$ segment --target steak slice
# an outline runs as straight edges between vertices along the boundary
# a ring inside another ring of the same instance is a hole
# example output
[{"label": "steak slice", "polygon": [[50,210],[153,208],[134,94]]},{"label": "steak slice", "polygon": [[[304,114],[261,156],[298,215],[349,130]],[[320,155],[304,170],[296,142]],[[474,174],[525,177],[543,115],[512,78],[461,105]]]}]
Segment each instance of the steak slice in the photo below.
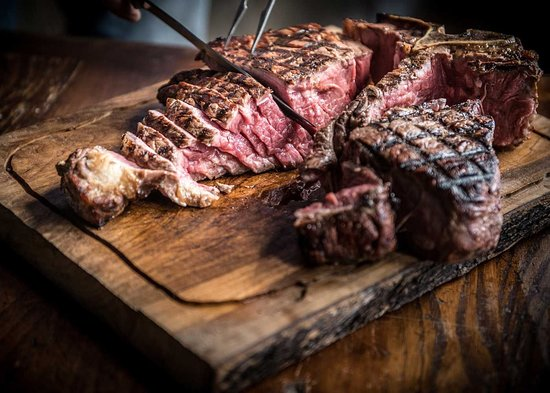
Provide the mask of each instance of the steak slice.
[{"label": "steak slice", "polygon": [[[177,84],[164,87],[160,89],[159,94],[161,98],[168,97],[180,100],[202,111],[209,119],[220,127],[237,134],[243,134],[252,144],[257,152],[265,156],[274,156],[283,167],[294,167],[303,161],[303,157],[290,142],[290,137],[293,133],[294,128],[290,121],[286,119],[273,101],[272,105],[278,112],[267,112],[286,122],[286,127],[277,131],[266,118],[259,111],[255,101],[245,88],[235,83],[216,78],[204,77],[204,81],[199,84],[192,84],[182,80]],[[270,93],[264,100],[272,100]]]},{"label": "steak slice", "polygon": [[[334,117],[339,114],[344,107],[369,80],[370,59],[372,54],[371,50],[359,43],[344,37],[338,33],[314,23],[310,23],[266,32],[259,41],[254,56],[249,55],[254,36],[248,35],[233,38],[226,49],[224,39],[213,40],[210,45],[241,66],[262,83],[270,87],[297,112],[318,127],[324,126]],[[214,70],[216,65],[206,57],[202,59]]]},{"label": "steak slice", "polygon": [[[266,171],[274,168],[278,166],[278,162],[275,158],[268,155],[263,144],[254,138],[248,138],[242,134],[233,132],[223,129],[204,115],[200,110],[180,100],[168,98],[165,116],[175,124],[189,133],[208,146],[212,146],[226,153],[233,155],[244,165],[257,173]],[[250,141],[250,139],[256,141],[254,146]]]},{"label": "steak slice", "polygon": [[157,130],[139,123],[137,129],[136,136],[140,139],[156,153],[174,163],[176,170],[182,170],[190,174],[194,180],[215,179],[227,174],[239,174],[244,172],[248,169],[242,165],[234,157],[224,154],[218,150],[207,147],[203,149],[199,146],[188,147],[180,150],[170,139]]},{"label": "steak slice", "polygon": [[390,109],[383,117],[367,126],[358,128],[351,133],[349,141],[342,156],[342,160],[357,166],[366,166],[373,169],[383,180],[391,183],[393,192],[400,201],[397,211],[398,224],[403,230],[402,237],[420,256],[442,261],[459,261],[495,247],[498,241],[502,222],[500,210],[500,175],[497,158],[492,146],[494,122],[489,116],[482,115],[482,106],[480,100],[473,100],[450,107],[445,104],[445,100],[440,99],[417,106]]},{"label": "steak slice", "polygon": [[[181,206],[208,206],[218,198],[216,189],[198,184],[191,179],[178,172],[171,170],[171,163],[166,160],[156,159],[158,163],[150,165],[159,169],[147,169],[141,168],[121,155],[98,146],[92,148],[78,149],[65,160],[58,163],[56,168],[61,178],[61,186],[68,198],[69,204],[79,215],[93,225],[100,226],[121,213],[130,201],[147,197],[152,190],[157,190]],[[143,148],[145,161],[146,159],[147,149]]]},{"label": "steak slice", "polygon": [[396,244],[394,223],[395,219],[389,196],[389,184],[384,184],[370,169],[355,167],[352,171],[353,182],[339,192],[327,194],[323,202],[318,202],[295,212],[296,219],[294,225],[298,232],[302,250],[309,261],[317,264],[334,263],[355,263],[367,260],[374,260],[395,249]]},{"label": "steak slice", "polygon": [[[145,125],[159,132],[178,148],[187,159],[186,169],[194,180],[213,179],[227,174],[236,175],[246,172],[249,168],[245,166],[233,156],[214,147],[208,146],[195,138],[158,111],[150,110],[143,121]],[[137,136],[147,141],[147,139],[140,136],[139,131],[146,129],[139,123]],[[159,150],[151,146],[156,151],[160,154]]]},{"label": "steak slice", "polygon": [[[266,145],[276,149],[280,149],[290,143],[290,149],[294,148],[305,158],[310,152],[312,145],[312,138],[309,133],[295,124],[283,114],[271,96],[271,89],[266,88],[253,79],[241,74],[230,72],[219,73],[209,70],[198,69],[180,72],[173,77],[168,84],[160,88],[158,96],[160,102],[166,101],[171,86],[182,81],[199,86],[213,89],[223,95],[230,97],[241,108],[241,112],[246,119],[252,118],[260,127],[256,127],[256,134]],[[268,127],[262,127],[263,122],[258,120],[256,116],[263,117],[268,123]]]}]

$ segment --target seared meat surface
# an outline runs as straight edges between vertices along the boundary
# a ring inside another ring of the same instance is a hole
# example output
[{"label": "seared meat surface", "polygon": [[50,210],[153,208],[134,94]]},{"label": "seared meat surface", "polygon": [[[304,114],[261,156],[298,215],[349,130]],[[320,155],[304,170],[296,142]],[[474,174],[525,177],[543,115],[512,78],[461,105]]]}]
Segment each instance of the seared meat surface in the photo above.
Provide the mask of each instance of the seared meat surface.
[{"label": "seared meat surface", "polygon": [[[225,40],[219,39],[211,43],[211,46],[245,69],[258,80],[269,86],[296,111],[318,127],[323,126],[342,111],[345,106],[369,80],[370,64],[372,52],[369,48],[338,33],[314,23],[310,23],[266,32],[259,41],[254,56],[249,55],[254,37],[249,35],[232,38],[228,48],[224,47]],[[216,64],[209,63],[209,58],[204,58],[205,62],[215,69]]]},{"label": "seared meat surface", "polygon": [[363,261],[376,259],[394,250],[396,245],[395,230],[395,215],[390,200],[389,183],[385,184],[369,168],[346,165],[350,182],[347,187],[335,193],[328,193],[323,202],[317,202],[305,208],[299,210],[295,212],[296,219],[294,225],[298,232],[301,245],[307,260],[316,264],[335,263],[355,263]]},{"label": "seared meat surface", "polygon": [[[420,256],[442,261],[457,261],[493,248],[498,241],[502,220],[500,209],[500,174],[496,155],[492,147],[494,122],[491,117],[483,115],[480,100],[470,101],[450,107],[445,104],[445,100],[441,99],[410,107],[397,107],[388,111],[378,120],[352,131],[342,153],[340,168],[337,172],[343,188],[337,195],[345,193],[350,182],[349,168],[366,168],[375,172],[386,182],[391,183],[391,190],[399,201],[396,208],[398,226],[402,229],[401,236]],[[312,220],[300,232],[302,236],[317,237],[316,241],[309,241],[318,250],[333,249],[332,242],[323,243],[325,238],[316,234],[316,226],[324,225],[323,218],[315,218],[319,221]],[[357,262],[372,257],[368,252],[356,258]],[[303,210],[297,213],[297,226],[302,220]],[[354,231],[345,232],[346,237],[354,237]],[[340,214],[335,206],[333,216]],[[361,176],[354,181],[361,183]]]}]

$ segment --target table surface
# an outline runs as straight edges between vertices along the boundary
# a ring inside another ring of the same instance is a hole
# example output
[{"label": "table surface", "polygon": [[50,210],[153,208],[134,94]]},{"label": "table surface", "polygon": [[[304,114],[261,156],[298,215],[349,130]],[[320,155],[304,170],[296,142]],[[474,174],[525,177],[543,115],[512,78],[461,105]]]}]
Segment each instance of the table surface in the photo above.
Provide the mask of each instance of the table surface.
[{"label": "table surface", "polygon": [[[444,285],[403,307],[376,320],[336,343],[250,388],[248,392],[349,392],[382,391],[400,392],[441,390],[462,391],[543,390],[550,381],[550,227],[494,259],[483,264],[465,276]],[[0,391],[113,392],[141,392],[182,389],[165,373],[37,272],[4,243],[0,243]],[[0,133],[9,132],[47,118],[71,113],[104,100],[166,79],[179,70],[194,66],[194,52],[186,49],[92,39],[46,37],[0,32],[0,75]],[[541,114],[550,115],[550,77],[541,82]]]}]

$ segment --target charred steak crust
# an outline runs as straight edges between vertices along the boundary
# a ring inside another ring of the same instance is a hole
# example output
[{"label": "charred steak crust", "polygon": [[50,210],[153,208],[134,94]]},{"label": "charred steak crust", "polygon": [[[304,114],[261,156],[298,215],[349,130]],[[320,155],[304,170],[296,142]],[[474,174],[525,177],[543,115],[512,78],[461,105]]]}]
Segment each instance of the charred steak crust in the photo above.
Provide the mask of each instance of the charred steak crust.
[{"label": "charred steak crust", "polygon": [[[240,65],[265,85],[269,86],[301,115],[318,127],[324,126],[342,110],[345,106],[370,79],[370,60],[373,52],[364,45],[348,38],[337,32],[313,23],[266,31],[260,39],[254,56],[249,55],[254,36],[247,35],[233,38],[226,49],[223,38],[209,43],[213,48],[221,52],[231,60]],[[202,58],[213,70],[218,66],[207,57]]]},{"label": "charred steak crust", "polygon": [[370,167],[385,181],[391,183],[393,192],[400,201],[397,210],[397,221],[402,229],[401,236],[420,256],[440,261],[459,261],[495,247],[499,237],[502,221],[500,210],[500,175],[497,158],[492,146],[494,122],[489,116],[482,115],[482,109],[480,100],[469,101],[451,107],[445,106],[445,100],[436,100],[417,106],[391,109],[377,121],[353,131],[342,155],[343,166],[350,162],[354,165]]}]

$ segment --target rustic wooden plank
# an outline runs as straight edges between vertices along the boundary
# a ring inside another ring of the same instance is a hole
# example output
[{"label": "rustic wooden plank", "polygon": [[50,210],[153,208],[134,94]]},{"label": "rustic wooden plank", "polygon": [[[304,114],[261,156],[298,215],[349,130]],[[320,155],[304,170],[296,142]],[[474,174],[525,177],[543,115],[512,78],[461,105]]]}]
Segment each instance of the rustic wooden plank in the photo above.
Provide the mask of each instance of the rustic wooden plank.
[{"label": "rustic wooden plank", "polygon": [[[420,262],[404,254],[396,254],[378,263],[352,267],[304,268],[291,226],[291,213],[300,204],[295,202],[275,207],[265,203],[262,196],[268,190],[287,184],[295,175],[287,173],[244,176],[231,179],[237,186],[235,193],[206,210],[176,208],[159,197],[134,204],[128,212],[99,231],[83,225],[69,210],[58,188],[54,163],[76,147],[98,143],[113,147],[117,145],[121,132],[131,127],[153,103],[147,98],[150,91],[144,90],[135,97],[127,96],[80,115],[55,120],[0,138],[0,156],[11,171],[0,173],[4,187],[0,191],[1,213],[16,230],[2,230],[2,235],[30,258],[40,270],[106,319],[143,351],[168,368],[173,374],[197,387],[208,387],[211,380],[221,389],[241,388],[327,345],[373,319],[468,271],[492,255],[459,265],[443,265],[433,262]],[[548,224],[549,211],[548,184],[544,169],[549,167],[547,141],[538,134],[522,147],[532,154],[519,154],[525,162],[515,160],[515,156],[501,156],[505,189],[509,191],[503,202],[507,225],[497,252],[501,252],[522,238]],[[520,182],[507,186],[511,172],[518,170],[518,165],[524,165]],[[27,250],[20,241],[26,238],[38,246]],[[206,236],[193,238],[194,232]]]},{"label": "rustic wooden plank", "polygon": [[[260,196],[271,190],[288,185],[296,176],[291,172],[227,178],[223,181],[236,186],[229,198],[223,198],[208,209],[182,209],[161,198],[153,198],[135,203],[120,217],[100,230],[89,228],[94,234],[115,247],[141,271],[173,295],[187,302],[223,302],[241,300],[284,288],[295,283],[319,280],[318,276],[342,268],[329,266],[319,269],[305,268],[292,226],[292,212],[304,202],[272,207]],[[11,166],[33,190],[44,196],[59,209],[71,214],[66,199],[59,189],[55,163],[64,158],[78,147],[100,144],[113,149],[118,147],[122,130],[128,130],[154,103],[148,102],[137,106],[111,108],[105,117],[71,131],[51,130],[48,136],[24,145],[11,157]],[[548,170],[548,156],[550,141],[536,135],[512,152],[505,152],[500,155],[504,195],[511,194],[542,179]]]}]

